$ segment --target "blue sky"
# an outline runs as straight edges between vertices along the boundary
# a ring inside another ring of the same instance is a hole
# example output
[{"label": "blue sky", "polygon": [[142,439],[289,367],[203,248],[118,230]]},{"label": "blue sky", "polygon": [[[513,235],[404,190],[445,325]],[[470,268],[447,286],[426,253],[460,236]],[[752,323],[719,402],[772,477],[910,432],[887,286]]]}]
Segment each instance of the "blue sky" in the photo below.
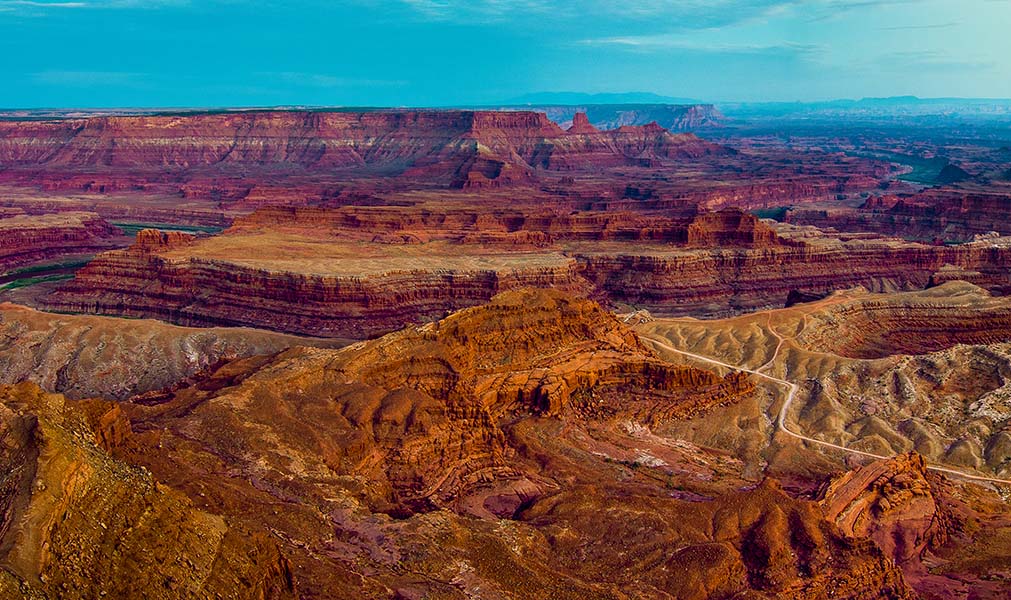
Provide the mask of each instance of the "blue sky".
[{"label": "blue sky", "polygon": [[133,0],[0,0],[0,66],[3,74],[0,107],[46,107],[328,105],[421,106],[496,103],[527,93],[546,91],[613,92],[643,91],[713,101],[805,100],[915,94],[920,96],[1011,97],[1011,0],[669,0],[560,2],[555,0]]}]

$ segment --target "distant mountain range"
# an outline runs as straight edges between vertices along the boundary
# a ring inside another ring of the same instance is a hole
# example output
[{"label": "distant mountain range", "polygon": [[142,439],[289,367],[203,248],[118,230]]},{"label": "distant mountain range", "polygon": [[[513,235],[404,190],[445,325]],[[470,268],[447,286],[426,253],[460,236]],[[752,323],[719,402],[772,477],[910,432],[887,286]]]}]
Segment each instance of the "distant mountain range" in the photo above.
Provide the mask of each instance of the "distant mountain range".
[{"label": "distant mountain range", "polygon": [[741,118],[758,117],[790,117],[794,116],[817,117],[844,117],[856,118],[937,116],[1007,117],[1011,112],[1011,99],[941,98],[921,98],[914,96],[897,96],[880,98],[844,99],[810,102],[757,102],[719,103],[719,107],[729,116]]},{"label": "distant mountain range", "polygon": [[[543,112],[564,128],[569,127],[576,112],[587,113],[589,122],[600,129],[614,129],[624,125],[643,125],[654,121],[673,131],[691,131],[756,120],[833,120],[842,118],[857,121],[890,120],[896,118],[923,118],[947,120],[953,117],[987,122],[1011,117],[1011,99],[951,98],[923,98],[908,96],[799,102],[726,102],[706,103],[695,99],[668,96],[647,92],[606,93],[541,92],[519,96],[497,104],[446,106],[439,109],[500,110],[523,110]],[[0,120],[83,118],[96,116],[213,113],[268,111],[358,112],[390,109],[381,107],[303,106],[281,106],[254,108],[97,108],[0,109]]]},{"label": "distant mountain range", "polygon": [[701,100],[690,98],[665,96],[648,92],[600,93],[560,92],[541,92],[527,94],[506,100],[501,104],[509,106],[530,105],[588,105],[621,104],[701,104]]},{"label": "distant mountain range", "polygon": [[600,130],[612,130],[631,125],[635,126],[656,123],[669,130],[676,132],[687,132],[722,126],[725,118],[715,106],[708,104],[632,103],[613,104],[540,105],[532,104],[495,107],[500,110],[510,110],[519,109],[545,113],[553,121],[564,129],[569,129],[577,113],[584,113],[589,123]]}]

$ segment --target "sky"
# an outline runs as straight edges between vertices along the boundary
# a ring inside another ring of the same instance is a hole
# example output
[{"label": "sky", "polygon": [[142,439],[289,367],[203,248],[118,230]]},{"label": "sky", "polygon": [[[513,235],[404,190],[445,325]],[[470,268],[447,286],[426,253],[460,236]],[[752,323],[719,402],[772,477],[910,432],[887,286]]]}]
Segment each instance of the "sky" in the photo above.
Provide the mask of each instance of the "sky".
[{"label": "sky", "polygon": [[1011,0],[587,0],[583,2],[533,0],[0,0],[0,107],[191,107],[304,105],[335,106],[435,106],[501,104],[528,93],[567,91],[594,93],[643,92],[715,102],[787,101],[892,96],[1010,98],[1011,94]]}]

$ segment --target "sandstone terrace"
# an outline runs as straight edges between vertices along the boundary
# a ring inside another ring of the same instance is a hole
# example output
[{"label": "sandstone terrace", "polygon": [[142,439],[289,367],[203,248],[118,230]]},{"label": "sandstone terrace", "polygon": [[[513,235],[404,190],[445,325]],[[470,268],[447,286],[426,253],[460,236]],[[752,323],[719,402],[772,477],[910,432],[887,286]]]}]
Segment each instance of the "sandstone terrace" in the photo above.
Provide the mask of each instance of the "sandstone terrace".
[{"label": "sandstone terrace", "polygon": [[775,229],[740,211],[728,210],[682,218],[640,213],[558,213],[448,209],[386,207],[326,209],[264,208],[217,237],[195,239],[178,233],[167,237],[146,231],[130,249],[103,254],[42,302],[59,310],[165,318],[184,325],[256,325],[304,335],[359,338],[388,332],[409,323],[439,318],[452,310],[484,302],[501,291],[531,285],[556,287],[608,301],[613,305],[646,308],[658,314],[727,315],[747,309],[782,305],[795,289],[819,294],[860,284],[878,291],[922,288],[954,267],[998,292],[1007,289],[1011,249],[995,240],[954,247],[936,247],[871,236],[829,237],[815,229],[777,225]]}]

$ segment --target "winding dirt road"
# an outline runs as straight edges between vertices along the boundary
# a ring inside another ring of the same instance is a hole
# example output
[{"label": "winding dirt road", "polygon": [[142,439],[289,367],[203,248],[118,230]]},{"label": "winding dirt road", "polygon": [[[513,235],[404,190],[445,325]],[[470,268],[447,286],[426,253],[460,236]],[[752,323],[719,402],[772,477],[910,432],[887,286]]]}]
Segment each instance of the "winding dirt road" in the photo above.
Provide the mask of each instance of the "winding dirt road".
[{"label": "winding dirt road", "polygon": [[[781,386],[785,386],[789,391],[776,420],[777,428],[792,437],[810,443],[857,455],[878,459],[888,459],[893,457],[866,452],[849,448],[807,436],[789,429],[786,424],[786,417],[799,389],[797,384],[760,372],[774,363],[783,344],[783,339],[770,326],[770,330],[780,341],[772,358],[756,370],[729,364],[710,357],[700,355],[674,348],[664,341],[654,337],[640,334],[641,338],[650,342],[665,350],[690,357],[694,359],[731,369],[746,372],[768,380]],[[928,469],[965,479],[983,482],[1011,485],[1011,480],[974,475],[949,467],[934,465],[928,465]]]}]

